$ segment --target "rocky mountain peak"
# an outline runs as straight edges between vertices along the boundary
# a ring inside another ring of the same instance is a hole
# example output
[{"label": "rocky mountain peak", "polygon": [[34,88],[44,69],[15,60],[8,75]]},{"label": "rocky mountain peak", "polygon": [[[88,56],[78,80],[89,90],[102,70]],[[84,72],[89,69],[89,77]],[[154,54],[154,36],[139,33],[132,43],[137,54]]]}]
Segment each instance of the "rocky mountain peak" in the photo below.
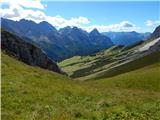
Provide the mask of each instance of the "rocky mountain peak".
[{"label": "rocky mountain peak", "polygon": [[[19,22],[20,24],[37,24],[35,22],[31,20],[27,20],[27,19],[21,19]],[[18,22],[18,21],[17,21]]]},{"label": "rocky mountain peak", "polygon": [[97,29],[95,27],[90,33],[91,36],[97,36],[101,35]]},{"label": "rocky mountain peak", "polygon": [[49,23],[45,21],[40,22],[38,25],[40,28],[40,29],[49,30],[55,32],[57,32],[56,28],[54,27]]},{"label": "rocky mountain peak", "polygon": [[67,34],[71,32],[72,28],[70,26],[66,26],[66,27],[60,29],[59,32],[59,33],[63,34]]}]

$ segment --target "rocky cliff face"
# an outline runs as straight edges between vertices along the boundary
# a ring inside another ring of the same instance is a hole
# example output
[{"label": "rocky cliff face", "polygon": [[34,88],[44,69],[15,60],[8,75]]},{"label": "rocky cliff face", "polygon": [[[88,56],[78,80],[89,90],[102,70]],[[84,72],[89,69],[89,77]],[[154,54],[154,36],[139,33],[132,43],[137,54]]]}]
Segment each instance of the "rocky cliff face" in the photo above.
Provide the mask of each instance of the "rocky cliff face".
[{"label": "rocky cliff face", "polygon": [[20,61],[24,62],[29,65],[35,66],[39,66],[39,67],[53,71],[62,74],[64,74],[64,72],[60,70],[60,69],[56,63],[51,59],[39,48],[34,45],[31,44],[25,41],[17,36],[10,33],[4,30],[2,30],[1,37],[1,43],[2,51],[4,51],[8,54],[14,56],[20,60]]},{"label": "rocky cliff face", "polygon": [[160,37],[160,24],[154,31],[151,35],[151,38],[154,39]]}]

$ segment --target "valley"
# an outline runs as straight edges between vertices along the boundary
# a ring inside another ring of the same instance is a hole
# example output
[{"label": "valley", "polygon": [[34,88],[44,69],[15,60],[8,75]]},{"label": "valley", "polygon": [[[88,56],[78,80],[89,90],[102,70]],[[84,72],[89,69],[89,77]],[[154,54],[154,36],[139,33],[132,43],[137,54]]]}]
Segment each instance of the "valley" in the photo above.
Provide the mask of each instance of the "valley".
[{"label": "valley", "polygon": [[0,0],[0,42],[1,46],[0,54],[1,78],[0,76],[1,88],[1,112],[1,120],[160,120],[160,16],[160,1],[142,0],[141,1],[135,0],[130,1],[124,0],[42,0]]},{"label": "valley", "polygon": [[[2,78],[2,105],[1,107],[2,111],[1,115],[3,120],[129,120],[133,119],[138,120],[160,120],[160,75],[159,77],[160,69],[160,36],[159,31],[160,27],[158,26],[147,40],[137,42],[131,45],[126,46],[124,45],[117,45],[109,44],[110,47],[105,48],[106,47],[109,39],[100,33],[95,29],[90,33],[89,38],[92,42],[92,44],[97,43],[99,47],[104,48],[100,50],[92,52],[88,55],[80,55],[77,53],[73,56],[62,61],[56,62],[48,55],[45,50],[35,43],[33,42],[31,38],[25,38],[5,29],[6,28],[1,29],[2,37],[2,52],[1,50],[2,72],[1,74]],[[76,32],[78,31],[87,34],[86,32],[74,27],[73,28],[64,28],[60,33],[64,35],[72,34],[70,35],[79,38],[75,40],[87,40]],[[66,29],[69,33],[63,31]],[[104,47],[103,44],[107,44]],[[89,47],[90,42],[88,42]]]}]

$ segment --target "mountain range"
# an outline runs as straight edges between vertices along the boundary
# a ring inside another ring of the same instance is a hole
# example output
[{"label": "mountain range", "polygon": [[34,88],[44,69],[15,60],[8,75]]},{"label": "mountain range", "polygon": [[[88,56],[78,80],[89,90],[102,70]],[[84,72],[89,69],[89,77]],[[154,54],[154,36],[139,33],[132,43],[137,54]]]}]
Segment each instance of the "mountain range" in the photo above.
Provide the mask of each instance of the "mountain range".
[{"label": "mountain range", "polygon": [[28,20],[22,19],[19,21],[14,21],[2,18],[1,20],[2,26],[4,29],[17,35],[25,40],[37,45],[38,46],[44,50],[49,57],[56,61],[60,61],[66,58],[73,57],[71,56],[78,55],[88,55],[96,52],[103,49],[113,46],[111,39],[101,34],[95,29],[89,33],[79,28],[75,27],[66,27],[59,30],[59,31],[55,29],[52,25],[47,22],[43,21],[38,24],[32,21]]},{"label": "mountain range", "polygon": [[38,46],[44,50],[49,57],[56,61],[61,61],[67,58],[74,57],[72,56],[78,55],[83,56],[92,54],[104,49],[111,47],[114,45],[121,45],[128,46],[147,39],[150,35],[150,33],[138,33],[134,31],[132,32],[107,32],[101,33],[96,29],[94,29],[90,32],[89,33],[82,29],[77,27],[72,27],[68,26],[60,29],[61,30],[57,30],[54,26],[45,21],[38,23],[38,24],[33,21],[29,20],[22,19],[19,21],[14,21],[2,18],[1,21],[2,25],[0,26],[6,30],[17,35],[18,36],[29,42]]}]

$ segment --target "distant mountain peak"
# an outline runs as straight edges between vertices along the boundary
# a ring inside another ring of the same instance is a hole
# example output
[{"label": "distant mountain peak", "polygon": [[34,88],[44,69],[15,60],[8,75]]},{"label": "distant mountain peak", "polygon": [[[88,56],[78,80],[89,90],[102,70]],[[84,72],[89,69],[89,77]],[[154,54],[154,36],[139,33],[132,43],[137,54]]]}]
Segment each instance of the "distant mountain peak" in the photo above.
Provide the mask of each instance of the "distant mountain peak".
[{"label": "distant mountain peak", "polygon": [[51,24],[45,21],[40,22],[39,24],[45,25],[49,25],[53,26]]},{"label": "distant mountain peak", "polygon": [[66,26],[66,27],[59,29],[59,33],[63,34],[67,34],[71,32],[73,28],[69,26]]},{"label": "distant mountain peak", "polygon": [[74,26],[73,25],[73,29],[78,29],[78,27]]},{"label": "distant mountain peak", "polygon": [[45,29],[49,29],[53,31],[57,32],[56,28],[49,23],[45,21],[43,21],[38,24],[38,25]]},{"label": "distant mountain peak", "polygon": [[95,28],[90,32],[90,35],[95,36],[99,36],[100,35],[99,31]]},{"label": "distant mountain peak", "polygon": [[75,26],[74,27],[68,26],[65,27],[60,29],[59,32],[61,34],[67,35],[70,34],[83,34],[81,33],[86,34],[88,34],[86,32],[79,28]]},{"label": "distant mountain peak", "polygon": [[67,26],[65,27],[61,29],[64,29],[71,30],[73,28],[71,26]]},{"label": "distant mountain peak", "polygon": [[72,29],[72,31],[77,31],[77,32],[81,30],[77,27],[75,25]]},{"label": "distant mountain peak", "polygon": [[20,19],[19,22],[25,21],[29,21],[30,20],[24,19]]},{"label": "distant mountain peak", "polygon": [[22,19],[18,22],[24,23],[28,22],[37,24],[34,22],[35,21],[24,19]]},{"label": "distant mountain peak", "polygon": [[131,33],[138,33],[135,31],[131,31]]}]

